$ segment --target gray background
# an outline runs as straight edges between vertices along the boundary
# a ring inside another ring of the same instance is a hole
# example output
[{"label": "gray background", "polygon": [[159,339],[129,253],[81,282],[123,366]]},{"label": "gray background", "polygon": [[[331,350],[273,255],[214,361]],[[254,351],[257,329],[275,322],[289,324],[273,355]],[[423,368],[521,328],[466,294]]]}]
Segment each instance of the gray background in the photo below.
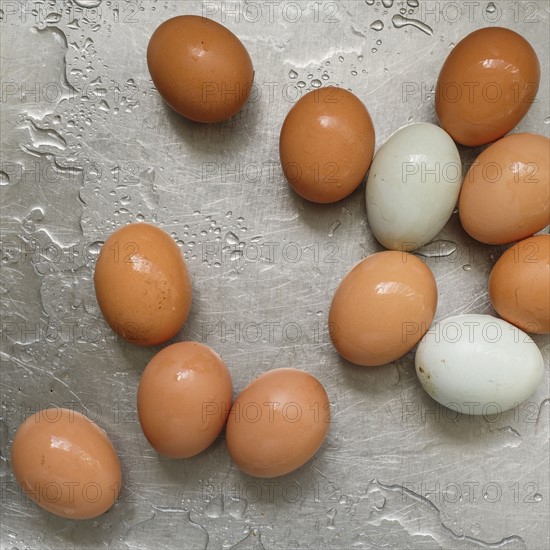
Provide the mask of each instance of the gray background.
[{"label": "gray background", "polygon": [[[359,368],[344,362],[331,346],[326,325],[331,296],[342,277],[359,259],[381,249],[369,231],[365,216],[364,186],[338,204],[321,206],[305,202],[289,190],[278,163],[278,133],[286,113],[301,93],[329,82],[348,87],[366,103],[375,124],[378,148],[398,127],[413,121],[434,121],[433,90],[438,71],[453,45],[475,28],[497,24],[521,32],[537,51],[543,72],[539,97],[517,129],[549,135],[548,97],[549,2],[519,2],[424,2],[372,1],[262,2],[93,0],[18,2],[1,0],[2,44],[1,222],[2,234],[1,468],[2,548],[233,548],[237,549],[470,548],[542,549],[549,547],[548,376],[528,402],[500,416],[458,417],[437,405],[422,390],[413,371],[414,352],[383,368]],[[222,437],[201,455],[181,462],[160,458],[145,441],[135,415],[135,396],[141,370],[158,349],[141,349],[118,340],[102,319],[93,292],[93,266],[102,243],[115,227],[138,219],[156,223],[174,236],[186,257],[194,284],[191,317],[175,341],[191,339],[209,344],[222,355],[233,375],[235,394],[260,372],[281,366],[307,369],[324,383],[333,405],[333,420],[327,440],[313,460],[290,475],[270,481],[247,477],[232,466]],[[7,458],[15,429],[27,415],[51,404],[69,406],[87,414],[107,430],[123,462],[124,486],[118,502],[105,516],[85,522],[66,521],[45,512],[20,494]],[[232,29],[246,45],[254,62],[256,87],[246,107],[229,122],[202,126],[183,119],[166,107],[151,83],[145,61],[147,42],[154,29],[165,19],[181,13],[206,14]],[[456,213],[422,258],[436,274],[439,291],[438,319],[457,313],[493,313],[487,294],[487,274],[503,249],[473,243],[460,227]],[[398,28],[400,11],[426,24]],[[548,363],[549,338],[535,337]],[[462,149],[464,163],[471,162],[481,149]],[[379,19],[384,29],[370,28]]]}]

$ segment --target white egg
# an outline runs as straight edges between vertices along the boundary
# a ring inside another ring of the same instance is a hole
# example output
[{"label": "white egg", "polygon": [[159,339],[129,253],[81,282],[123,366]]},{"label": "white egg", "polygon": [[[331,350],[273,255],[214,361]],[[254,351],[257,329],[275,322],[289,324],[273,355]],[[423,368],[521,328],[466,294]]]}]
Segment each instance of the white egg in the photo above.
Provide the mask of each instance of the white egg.
[{"label": "white egg", "polygon": [[448,221],[457,202],[462,180],[462,167],[458,150],[451,137],[439,127],[428,123],[417,123],[403,127],[395,132],[382,146],[374,157],[367,180],[366,193],[367,219],[372,232],[382,245],[389,249],[412,251],[431,241]]},{"label": "white egg", "polygon": [[543,357],[537,346],[527,334],[503,320],[488,315],[468,314],[450,317],[434,325],[426,334],[417,348],[415,362],[417,375],[424,389],[439,403],[461,413],[479,415],[499,414],[516,406],[530,397],[535,391],[542,379],[544,371]]}]

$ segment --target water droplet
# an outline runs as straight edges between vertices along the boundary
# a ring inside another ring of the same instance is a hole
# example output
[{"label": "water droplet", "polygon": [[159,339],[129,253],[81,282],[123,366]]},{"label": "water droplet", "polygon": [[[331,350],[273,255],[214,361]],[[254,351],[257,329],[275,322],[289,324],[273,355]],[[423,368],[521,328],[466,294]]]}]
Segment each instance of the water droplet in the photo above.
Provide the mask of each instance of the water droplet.
[{"label": "water droplet", "polygon": [[324,80],[328,80],[329,79],[329,75],[325,73],[320,77]]},{"label": "water droplet", "polygon": [[545,118],[544,121],[545,124],[550,124],[550,116],[549,116]]},{"label": "water droplet", "polygon": [[343,62],[344,61],[344,57],[340,55],[338,59],[339,59],[340,62]]},{"label": "water droplet", "polygon": [[333,237],[336,230],[340,227],[341,223],[339,220],[337,220],[330,226],[328,235],[329,237]]},{"label": "water droplet", "polygon": [[378,51],[377,48],[373,47],[371,50],[372,53],[376,53]]},{"label": "water droplet", "polygon": [[357,60],[360,62],[362,62],[364,58],[364,56],[362,55],[358,55]]},{"label": "water droplet", "polygon": [[102,246],[103,246],[104,242],[105,241],[96,241],[92,243],[87,247],[87,251],[90,256],[94,257],[98,256]]},{"label": "water droplet", "polygon": [[414,253],[422,256],[430,258],[445,257],[449,256],[457,250],[457,246],[455,242],[446,240],[435,240],[415,250]]},{"label": "water droplet", "polygon": [[3,171],[0,171],[0,186],[4,186],[9,184],[11,182],[7,173]]},{"label": "water droplet", "polygon": [[380,31],[383,30],[384,26],[384,24],[381,20],[377,20],[373,22],[372,22],[370,26],[371,29],[376,31]]},{"label": "water droplet", "polygon": [[419,1],[417,0],[407,0],[407,5],[412,8],[418,8],[419,6]]},{"label": "water droplet", "polygon": [[303,81],[299,81],[298,80],[297,85],[300,88],[304,88],[306,85],[307,84]]},{"label": "water droplet", "polygon": [[464,264],[466,265],[462,265],[464,266],[462,267],[464,271],[471,271],[472,268],[470,264]]},{"label": "water droplet", "polygon": [[329,529],[335,529],[334,521],[337,514],[337,512],[336,508],[332,508],[328,510],[327,515],[328,520],[327,527]]},{"label": "water droplet", "polygon": [[208,517],[213,518],[218,518],[222,515],[223,511],[223,504],[222,497],[223,496],[219,495],[214,498],[206,505],[205,509],[205,513]]},{"label": "water droplet", "polygon": [[228,211],[225,215],[225,217],[229,219],[229,217],[230,219],[232,215],[232,211]]},{"label": "water droplet", "polygon": [[541,502],[543,500],[543,496],[539,493],[536,493],[533,497],[534,501],[537,502]]},{"label": "water droplet", "polygon": [[365,0],[365,3],[368,5],[374,5],[375,1],[376,0]]},{"label": "water droplet", "polygon": [[496,12],[496,7],[494,3],[495,2],[489,2],[486,7],[485,9],[487,14],[492,14]]},{"label": "water droplet", "polygon": [[225,237],[225,241],[230,245],[236,245],[240,243],[239,239],[236,234],[231,231],[227,233]]},{"label": "water droplet", "polygon": [[230,253],[230,261],[238,261],[242,258],[243,254],[242,250],[235,250]]},{"label": "water droplet", "polygon": [[74,3],[78,6],[85,9],[92,9],[97,7],[101,4],[102,0],[74,0]]},{"label": "water droplet", "polygon": [[392,17],[392,23],[395,28],[401,28],[407,26],[412,26],[420,30],[430,36],[434,35],[433,34],[433,29],[425,23],[419,20],[405,17],[399,14],[397,14]]},{"label": "water droplet", "polygon": [[382,39],[381,41],[380,39],[376,41],[376,45],[380,46],[382,43]]},{"label": "water droplet", "polygon": [[294,70],[290,70],[289,73],[289,78],[294,79],[296,79],[298,77],[298,73]]},{"label": "water droplet", "polygon": [[391,8],[393,6],[394,0],[382,0],[382,5],[386,8]]},{"label": "water droplet", "polygon": [[144,221],[145,219],[144,215],[140,214],[137,214],[136,216],[136,220],[139,221]]},{"label": "water droplet", "polygon": [[61,19],[61,14],[51,12],[53,13],[50,13],[46,16],[45,21],[48,24],[54,24],[58,23]]},{"label": "water droplet", "polygon": [[320,80],[316,79],[313,79],[311,83],[312,87],[316,88],[320,88],[322,84]]},{"label": "water droplet", "polygon": [[358,74],[356,70],[352,70],[351,73],[352,76],[357,76],[357,74]]}]

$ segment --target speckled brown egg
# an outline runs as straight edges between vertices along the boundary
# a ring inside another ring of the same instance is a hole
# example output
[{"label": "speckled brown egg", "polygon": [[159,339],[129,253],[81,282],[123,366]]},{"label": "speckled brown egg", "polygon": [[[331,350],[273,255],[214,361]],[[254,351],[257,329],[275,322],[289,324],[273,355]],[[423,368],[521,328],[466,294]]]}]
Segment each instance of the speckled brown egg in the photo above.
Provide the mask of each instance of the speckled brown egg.
[{"label": "speckled brown egg", "polygon": [[137,399],[138,417],[145,436],[149,442],[159,453],[172,458],[188,458],[201,452],[213,442],[223,429],[231,407],[232,393],[232,383],[229,371],[221,357],[208,346],[195,342],[179,342],[163,349],[152,358],[143,372],[139,385]]},{"label": "speckled brown egg", "polygon": [[441,126],[455,141],[468,146],[477,146],[495,141],[513,129],[525,115],[535,100],[540,80],[540,65],[534,49],[524,37],[509,29],[498,27],[491,27],[477,30],[463,38],[452,50],[442,66],[436,87],[435,108]]},{"label": "speckled brown egg", "polygon": [[279,368],[264,373],[254,380],[239,394],[232,407],[226,427],[226,442],[229,453],[234,463],[243,471],[253,476],[264,478],[276,477],[290,473],[303,465],[312,458],[322,445],[328,431],[330,422],[330,404],[325,389],[315,377],[305,371],[292,368]]},{"label": "speckled brown egg", "polygon": [[146,223],[132,223],[117,230],[108,238],[102,248],[97,261],[94,276],[94,283],[98,304],[105,318],[113,330],[128,341],[139,345],[150,346],[162,343],[176,335],[186,320],[191,306],[191,283],[183,256],[174,240],[165,232],[159,228]]},{"label": "speckled brown egg", "polygon": [[550,235],[544,234],[534,236],[521,241],[510,248],[501,256],[492,269],[488,284],[490,298],[494,308],[502,318],[527,332],[536,333],[550,333]]},{"label": "speckled brown egg", "polygon": [[279,148],[281,165],[287,181],[296,192],[304,198],[317,203],[331,203],[346,197],[358,187],[366,175],[373,157],[375,142],[375,132],[371,118],[365,105],[352,93],[342,88],[330,86],[311,91],[297,101],[287,115],[281,128]]},{"label": "speckled brown egg", "polygon": [[44,509],[59,516],[72,519],[89,519],[103,514],[115,503],[121,488],[121,465],[115,450],[105,431],[85,416],[73,410],[61,408],[52,408],[39,411],[25,420],[16,431],[11,450],[11,461],[14,474],[26,495]]},{"label": "speckled brown egg", "polygon": [[248,97],[252,88],[254,74],[252,62],[249,54],[242,42],[226,27],[205,17],[190,15],[182,15],[170,19],[162,23],[154,32],[149,42],[147,52],[147,64],[153,81],[160,94],[173,109],[185,117],[198,122],[216,122],[230,118],[242,108]]}]

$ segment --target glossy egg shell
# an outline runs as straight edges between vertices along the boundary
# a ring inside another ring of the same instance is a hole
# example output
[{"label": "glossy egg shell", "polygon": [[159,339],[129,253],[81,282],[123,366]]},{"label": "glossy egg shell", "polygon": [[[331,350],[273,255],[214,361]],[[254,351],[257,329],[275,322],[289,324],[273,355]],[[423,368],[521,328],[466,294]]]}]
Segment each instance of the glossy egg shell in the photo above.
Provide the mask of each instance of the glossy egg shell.
[{"label": "glossy egg shell", "polygon": [[501,256],[492,269],[488,282],[489,294],[493,307],[502,318],[527,332],[538,333],[550,333],[550,235],[544,234],[528,238],[512,246]]},{"label": "glossy egg shell", "polygon": [[434,277],[430,269],[415,256],[404,252],[384,251],[372,255],[359,262],[344,278],[334,294],[329,313],[329,326],[332,343],[341,356],[353,363],[363,366],[375,366],[389,363],[401,357],[413,348],[431,325],[437,306],[437,289]]},{"label": "glossy egg shell", "polygon": [[536,53],[527,40],[514,31],[499,27],[491,27],[477,30],[463,38],[452,50],[442,66],[436,87],[435,108],[441,127],[451,135],[455,141],[468,146],[476,146],[489,143],[500,138],[513,129],[525,115],[535,100],[540,80],[540,67]]},{"label": "glossy egg shell", "polygon": [[375,134],[373,124],[367,108],[354,94],[342,88],[329,86],[311,91],[298,100],[287,115],[281,129],[279,147],[281,165],[287,181],[297,193],[306,199],[318,203],[331,203],[346,197],[358,187],[367,173],[373,157],[375,142]]},{"label": "glossy egg shell", "polygon": [[229,370],[219,355],[207,346],[196,342],[179,342],[164,348],[152,358],[144,370],[139,385],[137,397],[138,416],[143,431],[150,444],[160,453],[171,458],[187,458],[202,452],[217,438],[225,425],[226,419],[231,407],[232,393],[232,383]]},{"label": "glossy egg shell", "polygon": [[115,502],[121,488],[121,465],[115,450],[105,431],[85,416],[73,410],[58,408],[41,410],[25,420],[16,431],[11,450],[11,463],[16,478],[27,496],[49,512],[69,519],[89,519],[106,512]]},{"label": "glossy egg shell", "polygon": [[254,73],[250,55],[240,40],[226,27],[205,17],[190,15],[182,15],[167,20],[156,29],[149,42],[147,52],[147,64],[153,81],[160,94],[173,109],[185,117],[198,122],[215,122],[228,119],[240,110],[246,101],[252,88]]},{"label": "glossy egg shell", "polygon": [[503,320],[488,315],[466,314],[447,318],[435,324],[418,345],[415,359],[416,373],[424,389],[439,403],[457,412],[476,415],[486,415],[499,414],[516,406],[531,396],[536,390],[544,375],[544,362],[541,352],[531,338],[521,330]]},{"label": "glossy egg shell", "polygon": [[453,141],[447,133],[437,126],[427,123],[416,123],[399,128],[378,150],[371,165],[366,188],[366,204],[369,227],[379,242],[389,250],[412,251],[431,241],[447,223],[457,202],[462,181],[462,165],[459,153]]},{"label": "glossy egg shell", "polygon": [[226,443],[231,458],[240,469],[250,475],[263,478],[276,477],[290,473],[310,460],[322,445],[328,431],[330,422],[330,404],[325,389],[315,377],[304,371],[292,368],[279,368],[264,373],[249,384],[239,395],[235,401],[228,419],[226,430]]},{"label": "glossy egg shell", "polygon": [[462,225],[469,235],[481,242],[489,244],[506,244],[526,238],[541,230],[550,223],[550,140],[542,135],[524,133],[508,135],[492,144],[477,157],[470,167],[464,179],[459,198],[459,214]]},{"label": "glossy egg shell", "polygon": [[157,345],[175,336],[181,328],[187,318],[191,305],[191,283],[183,256],[174,240],[163,230],[147,223],[133,223],[117,230],[107,239],[101,250],[95,267],[94,282],[97,300],[102,313],[113,330],[130,342],[145,346]]}]

